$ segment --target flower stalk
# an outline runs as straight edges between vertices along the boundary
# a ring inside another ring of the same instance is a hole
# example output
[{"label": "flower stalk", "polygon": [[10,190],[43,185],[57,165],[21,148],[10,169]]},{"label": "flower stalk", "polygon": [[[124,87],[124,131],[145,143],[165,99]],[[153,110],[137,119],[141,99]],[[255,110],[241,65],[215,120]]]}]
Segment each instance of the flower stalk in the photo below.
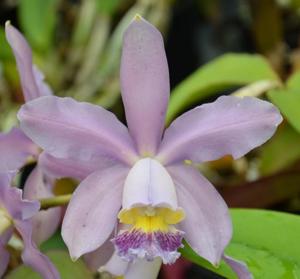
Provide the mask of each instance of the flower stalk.
[{"label": "flower stalk", "polygon": [[70,200],[72,195],[71,194],[68,194],[64,195],[56,196],[54,197],[41,199],[39,200],[41,205],[40,209],[41,209],[45,210],[50,208],[59,206],[66,205],[68,204]]}]

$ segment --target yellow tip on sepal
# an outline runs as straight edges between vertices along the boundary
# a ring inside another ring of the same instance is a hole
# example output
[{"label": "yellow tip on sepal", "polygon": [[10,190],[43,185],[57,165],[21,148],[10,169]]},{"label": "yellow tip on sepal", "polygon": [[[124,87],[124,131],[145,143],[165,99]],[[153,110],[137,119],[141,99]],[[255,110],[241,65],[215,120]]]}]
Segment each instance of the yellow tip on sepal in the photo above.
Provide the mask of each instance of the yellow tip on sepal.
[{"label": "yellow tip on sepal", "polygon": [[133,19],[133,20],[138,21],[142,20],[142,17],[138,14],[136,14]]},{"label": "yellow tip on sepal", "polygon": [[8,19],[5,23],[5,27],[7,27],[11,25],[11,21],[9,20]]}]

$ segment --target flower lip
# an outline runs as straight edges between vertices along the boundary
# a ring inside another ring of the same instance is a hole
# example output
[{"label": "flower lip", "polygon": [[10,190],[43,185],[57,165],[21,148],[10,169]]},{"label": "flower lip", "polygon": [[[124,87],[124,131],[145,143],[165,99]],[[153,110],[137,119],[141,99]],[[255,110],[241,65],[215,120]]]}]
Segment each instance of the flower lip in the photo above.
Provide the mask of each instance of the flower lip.
[{"label": "flower lip", "polygon": [[154,159],[147,157],[136,162],[129,172],[125,180],[123,192],[122,208],[128,210],[137,207],[143,207],[147,206],[169,208],[176,211],[178,208],[177,197],[175,187],[172,179],[168,172],[161,163]]},{"label": "flower lip", "polygon": [[182,209],[173,210],[169,208],[145,206],[128,209],[130,210],[124,209],[120,211],[118,217],[121,223],[125,225],[126,229],[122,229],[116,237],[112,240],[119,256],[126,261],[134,261],[138,258],[143,258],[149,261],[153,260],[157,257],[161,258],[165,264],[169,264],[174,263],[181,254],[176,250],[182,246],[182,241],[184,232],[177,230],[174,225],[180,222],[184,219],[185,215]]},{"label": "flower lip", "polygon": [[175,229],[167,232],[157,231],[151,233],[143,231],[139,229],[134,229],[130,231],[126,231],[122,232],[112,240],[116,248],[118,254],[123,260],[131,262],[140,259],[145,259],[149,261],[153,261],[157,257],[161,258],[165,264],[172,264],[179,258],[180,254],[177,249],[183,246],[182,241],[184,233],[181,231]]},{"label": "flower lip", "polygon": [[136,162],[129,172],[125,180],[123,192],[122,210],[117,214],[121,224],[126,225],[126,230],[121,230],[117,236],[112,240],[119,256],[123,259],[129,261],[134,261],[138,258],[143,258],[151,261],[158,257],[162,259],[164,263],[168,264],[175,262],[180,255],[177,249],[182,246],[182,240],[184,232],[177,230],[174,225],[178,224],[185,218],[185,214],[182,208],[178,207],[176,192],[173,181],[167,170],[157,160],[147,157]]},{"label": "flower lip", "polygon": [[123,209],[119,212],[118,217],[119,218],[121,223],[126,224],[130,224],[132,225],[139,221],[143,217],[147,218],[160,216],[163,221],[168,225],[172,225],[176,224],[180,222],[185,218],[185,214],[182,208],[177,208],[177,210],[173,210],[169,208],[161,207],[143,206],[145,207],[134,207],[128,210],[129,209]]}]

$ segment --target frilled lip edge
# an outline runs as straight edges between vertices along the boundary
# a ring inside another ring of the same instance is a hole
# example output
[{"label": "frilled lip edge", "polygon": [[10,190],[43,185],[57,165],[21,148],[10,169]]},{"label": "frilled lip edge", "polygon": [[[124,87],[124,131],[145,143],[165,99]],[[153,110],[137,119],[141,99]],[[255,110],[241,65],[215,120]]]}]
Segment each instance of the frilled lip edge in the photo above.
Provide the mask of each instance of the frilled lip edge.
[{"label": "frilled lip edge", "polygon": [[164,231],[145,232],[139,229],[134,229],[129,231],[121,231],[112,241],[115,246],[118,255],[125,261],[132,262],[140,258],[144,258],[148,261],[153,261],[156,257],[160,257],[164,264],[172,264],[180,257],[180,253],[176,249],[183,247],[182,243],[184,232],[174,229],[173,231],[163,232]]}]

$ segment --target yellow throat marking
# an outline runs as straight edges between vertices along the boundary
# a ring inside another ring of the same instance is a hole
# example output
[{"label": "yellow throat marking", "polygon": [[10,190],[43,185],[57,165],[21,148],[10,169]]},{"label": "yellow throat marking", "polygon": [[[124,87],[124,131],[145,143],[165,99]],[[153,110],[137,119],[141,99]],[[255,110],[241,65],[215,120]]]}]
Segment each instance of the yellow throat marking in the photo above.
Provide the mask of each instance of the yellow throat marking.
[{"label": "yellow throat marking", "polygon": [[128,210],[124,209],[120,211],[118,217],[121,223],[133,225],[132,229],[136,229],[141,230],[148,233],[149,232],[159,231],[166,232],[170,230],[170,226],[178,223],[184,219],[185,215],[183,210],[179,209],[175,211],[171,209],[167,208],[160,207],[156,208],[152,207],[139,207],[133,208]]}]

